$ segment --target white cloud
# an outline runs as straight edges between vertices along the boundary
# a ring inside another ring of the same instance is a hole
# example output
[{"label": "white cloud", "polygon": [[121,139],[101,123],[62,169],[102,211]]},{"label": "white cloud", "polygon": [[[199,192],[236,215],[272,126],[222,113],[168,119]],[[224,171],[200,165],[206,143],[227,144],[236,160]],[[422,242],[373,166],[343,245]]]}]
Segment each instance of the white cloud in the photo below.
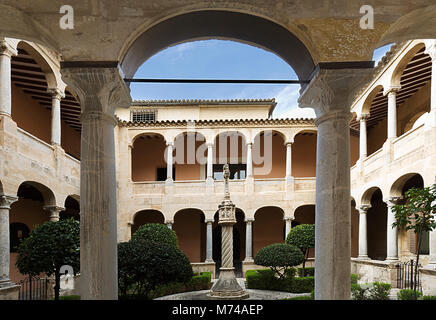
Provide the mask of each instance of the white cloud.
[{"label": "white cloud", "polygon": [[274,111],[273,118],[315,118],[315,113],[313,109],[309,108],[299,108],[298,105],[299,92],[300,88],[299,86],[287,86],[277,93],[275,97],[277,102],[277,105]]}]

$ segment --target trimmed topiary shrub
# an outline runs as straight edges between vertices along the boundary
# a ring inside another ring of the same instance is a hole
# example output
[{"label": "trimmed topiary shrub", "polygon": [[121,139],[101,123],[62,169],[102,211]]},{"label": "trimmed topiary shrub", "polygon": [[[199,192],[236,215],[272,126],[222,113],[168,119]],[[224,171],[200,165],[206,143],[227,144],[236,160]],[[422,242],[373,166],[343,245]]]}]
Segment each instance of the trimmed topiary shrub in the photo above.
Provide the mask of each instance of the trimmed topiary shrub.
[{"label": "trimmed topiary shrub", "polygon": [[295,293],[309,293],[313,291],[314,289],[315,284],[314,277],[309,277],[305,276],[307,277],[296,277],[291,280],[291,286],[289,290],[290,292]]},{"label": "trimmed topiary shrub", "polygon": [[422,300],[436,300],[436,296],[424,296],[423,295]]},{"label": "trimmed topiary shrub", "polygon": [[126,297],[132,295],[136,298],[151,298],[150,294],[158,285],[162,285],[174,282],[179,282],[186,283],[190,281],[193,275],[192,267],[188,259],[182,251],[172,245],[165,243],[153,243],[153,245],[143,241],[139,240],[118,244],[118,263],[119,273],[120,293],[121,297]]},{"label": "trimmed topiary shrub", "polygon": [[304,256],[300,249],[292,245],[281,243],[277,243],[265,247],[260,250],[255,257],[254,262],[255,264],[265,266],[270,268],[280,279],[284,278],[289,269],[300,264],[304,261]]},{"label": "trimmed topiary shrub", "polygon": [[422,295],[422,293],[418,291],[416,293],[416,297],[414,290],[410,289],[401,289],[397,294],[398,301],[399,300],[415,300],[419,299]]},{"label": "trimmed topiary shrub", "polygon": [[352,282],[351,287],[352,300],[368,300],[366,293],[369,288],[368,287],[364,287],[359,284],[355,283],[353,283]]},{"label": "trimmed topiary shrub", "polygon": [[190,281],[186,283],[176,282],[169,283],[164,285],[160,285],[155,288],[151,294],[153,299],[163,296],[186,292],[202,290],[206,290],[211,288],[211,272],[201,272],[200,274],[196,274],[192,277]]},{"label": "trimmed topiary shrub", "polygon": [[305,264],[308,259],[309,249],[315,247],[315,224],[302,224],[292,228],[286,238],[286,243],[295,246],[301,250],[304,256],[302,276],[305,276]]},{"label": "trimmed topiary shrub", "polygon": [[146,243],[152,243],[150,242],[161,243],[165,243],[173,246],[177,248],[178,246],[178,242],[177,237],[175,232],[164,225],[160,224],[153,223],[151,224],[147,224],[142,226],[134,233],[132,237],[132,241],[142,241]]},{"label": "trimmed topiary shrub", "polygon": [[315,300],[310,296],[297,296],[299,297],[295,297],[283,299],[284,300]]}]

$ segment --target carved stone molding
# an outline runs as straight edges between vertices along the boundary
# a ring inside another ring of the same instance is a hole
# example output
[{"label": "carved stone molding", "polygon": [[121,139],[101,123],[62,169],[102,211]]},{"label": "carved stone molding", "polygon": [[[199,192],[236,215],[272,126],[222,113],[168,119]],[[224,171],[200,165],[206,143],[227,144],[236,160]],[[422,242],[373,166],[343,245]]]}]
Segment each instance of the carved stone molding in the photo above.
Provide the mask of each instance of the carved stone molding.
[{"label": "carved stone molding", "polygon": [[113,117],[114,111],[116,107],[128,107],[131,103],[131,99],[129,90],[125,84],[123,78],[122,73],[119,67],[94,67],[63,67],[61,71],[64,81],[71,86],[78,96],[81,104],[84,116],[85,117],[88,112],[103,113]]},{"label": "carved stone molding", "polygon": [[300,91],[301,96],[298,101],[300,107],[305,108],[312,108],[314,109],[318,119],[334,113],[337,115],[348,113],[357,91],[366,83],[370,80],[373,70],[372,68],[359,68],[357,69],[320,69],[305,89]]},{"label": "carved stone molding", "polygon": [[5,40],[0,40],[0,55],[4,55],[9,57],[10,59],[12,56],[16,56],[18,53],[17,49],[10,44]]}]

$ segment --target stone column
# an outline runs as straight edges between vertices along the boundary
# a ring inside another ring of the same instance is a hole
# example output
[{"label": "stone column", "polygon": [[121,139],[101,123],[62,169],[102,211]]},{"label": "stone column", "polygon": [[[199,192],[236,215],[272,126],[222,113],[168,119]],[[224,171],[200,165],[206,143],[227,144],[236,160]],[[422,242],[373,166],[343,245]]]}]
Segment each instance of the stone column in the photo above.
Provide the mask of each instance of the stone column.
[{"label": "stone column", "polygon": [[8,196],[4,195],[0,195],[0,288],[11,287],[13,284],[10,280],[10,232],[9,228],[10,224],[9,219],[10,212],[10,208],[12,203],[19,199],[16,197]]},{"label": "stone column", "polygon": [[430,232],[429,237],[429,262],[428,264],[425,268],[433,270],[436,270],[436,229],[434,229],[434,230]]},{"label": "stone column", "polygon": [[389,139],[396,138],[397,136],[397,111],[396,100],[397,92],[401,89],[398,87],[391,87],[385,92],[385,96],[387,93],[388,99],[388,115],[387,120],[388,124],[387,125],[388,129],[387,138]]},{"label": "stone column", "polygon": [[56,206],[44,206],[43,209],[49,212],[50,216],[50,220],[51,222],[55,222],[59,221],[60,216],[59,215],[60,212],[65,210],[65,208]]},{"label": "stone column", "polygon": [[208,143],[207,146],[207,177],[206,181],[208,185],[213,184],[213,145],[212,143]]},{"label": "stone column", "polygon": [[286,181],[289,182],[292,180],[292,142],[287,142],[286,144],[285,142],[286,148]]},{"label": "stone column", "polygon": [[431,56],[432,62],[431,88],[430,117],[430,121],[431,127],[435,128],[436,126],[436,41],[434,40],[430,40],[432,41],[427,44],[426,45],[426,49],[425,53],[426,53]]},{"label": "stone column", "polygon": [[392,227],[392,224],[396,221],[394,212],[392,211],[392,207],[402,198],[396,197],[391,197],[386,201],[387,205],[387,256],[386,260],[390,261],[394,261],[398,260],[398,232],[397,227]]},{"label": "stone column", "polygon": [[169,185],[173,184],[174,179],[173,178],[173,143],[168,143],[167,146],[167,175],[166,184],[170,184]]},{"label": "stone column", "polygon": [[80,259],[80,294],[82,299],[111,300],[116,300],[118,296],[117,255],[117,199],[115,161],[114,129],[116,122],[114,115],[115,107],[127,107],[131,104],[130,94],[124,82],[121,72],[117,63],[108,62],[92,64],[92,62],[62,62],[61,67],[63,78],[79,96],[82,110],[81,120],[82,124],[81,149],[80,210],[81,214],[80,221],[81,242]]},{"label": "stone column", "polygon": [[253,176],[253,169],[252,152],[252,143],[250,142],[251,143],[247,143],[247,158],[246,156],[247,165],[246,163],[247,169],[246,167],[247,171],[246,177],[248,178],[252,178]]},{"label": "stone column", "polygon": [[291,230],[291,225],[293,218],[291,217],[286,217],[284,218],[285,224],[285,233],[284,240],[286,241],[288,235]]},{"label": "stone column", "polygon": [[213,225],[214,220],[212,219],[208,219],[205,221],[207,225],[206,234],[206,262],[213,262],[212,250],[213,246],[212,223]]},{"label": "stone column", "polygon": [[64,93],[57,89],[49,89],[48,91],[52,96],[52,107],[51,130],[51,143],[54,145],[61,145],[61,109],[60,105],[61,99],[65,97]]},{"label": "stone column", "polygon": [[359,117],[360,125],[360,137],[359,141],[360,155],[360,160],[363,161],[367,156],[367,129],[366,120],[368,119],[369,115],[370,114],[363,114]]},{"label": "stone column", "polygon": [[367,233],[367,213],[369,209],[372,206],[368,205],[361,205],[359,209],[359,249],[358,258],[361,259],[367,260],[369,259],[368,254]]},{"label": "stone column", "polygon": [[[309,107],[314,108],[317,117],[315,123],[318,129],[316,179],[316,235],[315,258],[315,300],[345,300],[350,299],[351,250],[350,183],[350,136],[349,123],[351,119],[350,107],[356,92],[370,77],[372,70],[373,63],[361,63],[348,63],[324,64],[318,67],[317,71],[310,83],[302,91],[299,101],[300,107]],[[354,69],[347,69],[351,64]]]},{"label": "stone column", "polygon": [[5,40],[0,40],[0,115],[11,116],[11,108],[12,104],[11,95],[11,57],[17,55],[18,51]]},{"label": "stone column", "polygon": [[249,218],[247,219],[246,220],[246,249],[244,262],[253,262],[252,249],[252,225],[254,221],[254,218]]}]

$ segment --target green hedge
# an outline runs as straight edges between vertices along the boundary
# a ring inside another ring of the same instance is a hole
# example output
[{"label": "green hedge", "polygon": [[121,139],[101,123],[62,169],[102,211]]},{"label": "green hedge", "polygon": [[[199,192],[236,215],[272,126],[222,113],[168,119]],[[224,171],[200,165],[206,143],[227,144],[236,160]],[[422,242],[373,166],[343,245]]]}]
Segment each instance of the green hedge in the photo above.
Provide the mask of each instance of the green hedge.
[{"label": "green hedge", "polygon": [[[315,276],[315,268],[313,267],[306,267],[305,270],[305,276],[313,276],[311,277]],[[298,268],[298,274],[301,278],[303,275],[303,268]]]},{"label": "green hedge", "polygon": [[422,300],[436,300],[436,296],[424,296],[423,295]]},{"label": "green hedge", "polygon": [[158,297],[180,293],[193,291],[206,290],[211,288],[211,272],[202,272],[199,274],[195,274],[190,281],[186,283],[176,282],[170,283],[166,285],[162,285],[157,288],[152,292],[153,299]]},{"label": "green hedge", "polygon": [[267,269],[263,269],[259,270],[247,270],[246,275],[246,284],[248,289],[259,289],[263,290],[284,291],[294,293],[311,293],[314,289],[314,277],[295,277],[295,271],[290,271],[285,278],[280,279],[275,276],[274,271]]},{"label": "green hedge", "polygon": [[295,297],[283,299],[284,300],[312,300],[314,299],[310,296],[297,296],[299,297]]},{"label": "green hedge", "polygon": [[351,274],[351,284],[357,284],[358,282],[358,275],[356,274]]},{"label": "green hedge", "polygon": [[416,297],[415,299],[414,292],[414,291],[410,289],[401,289],[397,294],[398,301],[399,300],[416,300],[417,297],[419,299],[422,295],[422,293],[418,291],[416,293]]}]

